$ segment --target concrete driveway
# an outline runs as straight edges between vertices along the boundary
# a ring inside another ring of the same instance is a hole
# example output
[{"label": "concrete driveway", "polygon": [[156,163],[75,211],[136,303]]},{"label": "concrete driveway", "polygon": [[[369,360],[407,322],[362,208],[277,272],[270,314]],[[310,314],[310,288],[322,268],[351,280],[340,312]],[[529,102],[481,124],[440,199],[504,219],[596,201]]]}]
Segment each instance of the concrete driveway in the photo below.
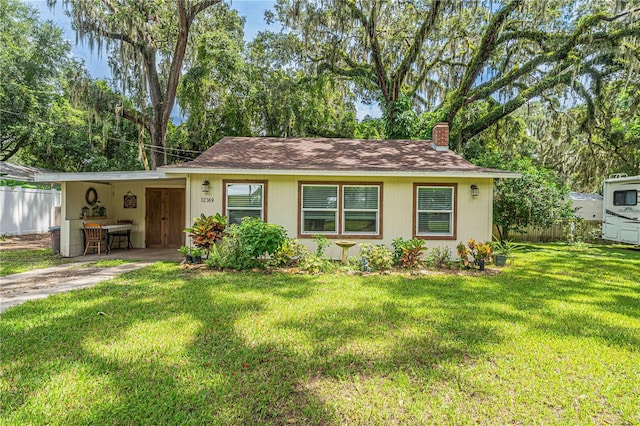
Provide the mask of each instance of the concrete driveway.
[{"label": "concrete driveway", "polygon": [[[0,312],[30,300],[41,299],[53,294],[89,287],[103,281],[111,279],[121,274],[148,266],[158,261],[176,261],[180,259],[179,253],[175,250],[161,250],[134,249],[111,252],[113,253],[107,256],[90,255],[76,258],[78,262],[16,274],[0,277]],[[93,262],[100,260],[116,260],[119,259],[134,259],[134,262],[108,267],[99,267],[93,266]]]}]

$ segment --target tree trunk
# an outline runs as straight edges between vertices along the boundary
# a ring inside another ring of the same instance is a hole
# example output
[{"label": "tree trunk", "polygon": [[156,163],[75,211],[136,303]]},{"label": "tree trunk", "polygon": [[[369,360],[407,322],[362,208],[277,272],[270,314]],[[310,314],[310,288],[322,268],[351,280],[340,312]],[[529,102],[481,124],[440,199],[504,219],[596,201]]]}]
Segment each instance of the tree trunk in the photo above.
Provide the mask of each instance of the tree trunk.
[{"label": "tree trunk", "polygon": [[151,125],[149,127],[149,131],[151,142],[150,152],[151,162],[151,169],[156,170],[158,166],[165,165],[167,164],[166,142],[166,122],[159,120],[157,114],[152,121]]}]

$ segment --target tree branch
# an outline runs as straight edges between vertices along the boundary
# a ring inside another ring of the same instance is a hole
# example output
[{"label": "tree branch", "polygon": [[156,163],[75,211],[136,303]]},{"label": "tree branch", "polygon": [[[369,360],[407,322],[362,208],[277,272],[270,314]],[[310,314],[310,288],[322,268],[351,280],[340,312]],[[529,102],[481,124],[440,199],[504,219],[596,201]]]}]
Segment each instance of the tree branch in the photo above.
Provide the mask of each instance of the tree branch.
[{"label": "tree branch", "polygon": [[[422,23],[419,29],[414,36],[413,40],[407,51],[407,53],[392,75],[391,77],[393,88],[394,98],[397,99],[399,94],[400,88],[406,78],[407,74],[410,70],[412,65],[416,60],[421,51],[422,47],[427,36],[433,28],[437,19],[441,6],[442,0],[433,0],[431,6],[428,16]],[[432,66],[437,61],[433,60]]]},{"label": "tree branch", "polygon": [[85,21],[81,24],[83,30],[88,30],[105,37],[114,40],[118,40],[126,43],[137,49],[137,50],[141,47],[139,43],[135,43],[133,39],[129,35],[125,34],[107,31],[99,27],[91,22]]},{"label": "tree branch", "polygon": [[204,0],[194,5],[190,8],[188,16],[190,21],[193,21],[196,15],[208,8],[216,4],[221,3],[222,0]]},{"label": "tree branch", "polygon": [[531,99],[540,94],[544,91],[554,87],[559,84],[569,84],[573,78],[573,73],[567,70],[569,64],[563,64],[552,71],[548,76],[537,83],[522,91],[512,99],[504,104],[500,104],[490,109],[490,111],[481,118],[473,123],[463,128],[456,136],[461,139],[465,140],[483,131],[504,117],[511,113]]}]

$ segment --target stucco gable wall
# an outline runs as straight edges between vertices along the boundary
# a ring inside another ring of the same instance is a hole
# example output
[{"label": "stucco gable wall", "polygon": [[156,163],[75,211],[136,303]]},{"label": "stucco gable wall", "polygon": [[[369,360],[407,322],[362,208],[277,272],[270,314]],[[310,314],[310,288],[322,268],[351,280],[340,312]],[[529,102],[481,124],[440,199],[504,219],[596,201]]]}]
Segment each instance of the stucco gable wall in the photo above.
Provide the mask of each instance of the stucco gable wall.
[{"label": "stucco gable wall", "polygon": [[[247,175],[219,175],[191,174],[188,182],[187,221],[203,212],[207,215],[223,212],[223,182],[227,180],[267,181],[267,220],[285,227],[290,237],[298,237],[298,195],[299,182],[382,183],[382,239],[375,238],[367,239],[357,238],[357,242],[367,242],[375,244],[386,244],[390,249],[392,240],[397,237],[411,238],[413,225],[413,199],[414,183],[457,184],[457,234],[455,240],[427,240],[427,247],[450,247],[454,255],[457,242],[472,239],[487,241],[491,239],[492,227],[492,214],[493,180],[489,178],[478,179],[386,177],[378,176],[371,178],[344,176],[321,177],[301,176]],[[326,252],[331,258],[340,258],[340,249],[334,245]],[[299,238],[310,250],[315,250],[315,245],[310,238]],[[479,186],[480,196],[472,198],[470,187],[473,183]],[[201,186],[204,180],[209,181],[211,191],[207,194],[202,193]],[[356,255],[355,248],[348,254]]]}]

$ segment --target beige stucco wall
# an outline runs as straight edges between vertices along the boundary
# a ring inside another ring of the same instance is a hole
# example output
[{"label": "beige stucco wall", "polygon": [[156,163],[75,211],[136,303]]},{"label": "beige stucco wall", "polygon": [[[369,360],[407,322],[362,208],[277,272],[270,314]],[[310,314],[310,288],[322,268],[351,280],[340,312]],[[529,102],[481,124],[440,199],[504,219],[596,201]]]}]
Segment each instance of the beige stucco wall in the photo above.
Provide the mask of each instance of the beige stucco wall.
[{"label": "beige stucco wall", "polygon": [[[166,188],[185,187],[184,183],[176,180],[166,181],[159,181],[121,181],[104,184],[89,182],[67,182],[62,184],[63,197],[62,201],[61,242],[61,256],[72,257],[82,255],[84,249],[82,231],[83,221],[81,217],[82,208],[86,206],[85,193],[91,187],[95,188],[101,205],[105,206],[107,210],[107,217],[95,220],[103,224],[115,224],[118,219],[130,219],[134,221],[131,238],[134,248],[145,248],[145,194],[146,188]],[[137,208],[124,208],[124,197],[129,191],[137,196]]]},{"label": "beige stucco wall", "polygon": [[[267,220],[285,227],[289,236],[298,237],[298,182],[360,182],[367,183],[382,182],[382,239],[357,239],[357,243],[364,242],[390,245],[395,237],[411,238],[413,223],[413,183],[457,183],[457,240],[427,240],[427,247],[450,247],[454,253],[457,242],[472,239],[491,240],[492,216],[491,201],[493,197],[493,179],[380,177],[369,178],[345,176],[325,177],[261,175],[216,175],[194,174],[187,176],[174,176],[180,180],[160,181],[120,181],[107,184],[80,182],[68,182],[63,184],[61,235],[61,255],[66,256],[77,256],[83,253],[81,209],[86,205],[85,194],[89,187],[95,188],[102,205],[107,208],[107,219],[100,219],[100,223],[113,224],[118,219],[133,219],[132,242],[135,248],[145,248],[145,189],[152,187],[161,188],[184,187],[186,181],[185,227],[190,225],[193,218],[201,213],[211,215],[222,211],[223,180],[252,180],[267,181]],[[124,209],[123,197],[130,190],[137,198],[137,209]],[[340,249],[333,245],[326,253],[333,258],[339,258]],[[481,194],[474,199],[469,188],[472,184],[478,185]],[[201,185],[204,180],[210,181],[210,193],[202,194]],[[310,238],[300,238],[301,242],[314,251],[315,245]],[[349,254],[356,255],[355,248]]]},{"label": "beige stucco wall", "polygon": [[[427,240],[427,247],[450,247],[455,255],[456,242],[472,239],[487,241],[492,237],[492,213],[493,179],[445,178],[438,179],[432,178],[383,177],[366,178],[346,176],[324,177],[255,175],[214,175],[194,174],[188,179],[187,190],[187,216],[188,220],[202,213],[209,215],[222,212],[223,180],[254,180],[267,181],[267,220],[285,227],[290,237],[298,237],[298,181],[331,182],[382,182],[382,239],[356,239],[357,242],[383,243],[391,248],[391,242],[395,237],[411,238],[413,222],[413,183],[457,183],[457,240]],[[332,246],[326,253],[333,258],[338,258],[341,250],[336,246]],[[210,194],[202,194],[201,187],[203,180],[210,181]],[[480,193],[478,197],[472,198],[470,188],[472,184],[478,185]],[[309,239],[301,237],[300,241],[314,251],[316,245]],[[352,249],[351,255],[355,255],[355,249]]]}]

